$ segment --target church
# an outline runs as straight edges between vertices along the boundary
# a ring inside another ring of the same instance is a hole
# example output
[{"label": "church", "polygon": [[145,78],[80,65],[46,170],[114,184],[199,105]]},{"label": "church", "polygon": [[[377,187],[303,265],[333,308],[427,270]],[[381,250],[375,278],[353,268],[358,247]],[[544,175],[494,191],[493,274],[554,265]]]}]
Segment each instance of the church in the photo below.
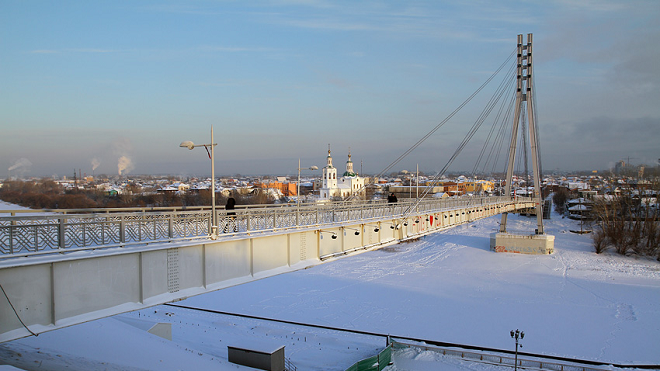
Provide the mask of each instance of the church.
[{"label": "church", "polygon": [[358,193],[363,196],[365,192],[363,188],[365,179],[359,176],[354,170],[350,150],[348,154],[348,160],[346,163],[346,170],[340,178],[338,175],[338,169],[333,166],[330,145],[328,148],[327,165],[323,168],[322,181],[322,187],[319,192],[319,200],[330,200],[345,199],[350,196]]}]

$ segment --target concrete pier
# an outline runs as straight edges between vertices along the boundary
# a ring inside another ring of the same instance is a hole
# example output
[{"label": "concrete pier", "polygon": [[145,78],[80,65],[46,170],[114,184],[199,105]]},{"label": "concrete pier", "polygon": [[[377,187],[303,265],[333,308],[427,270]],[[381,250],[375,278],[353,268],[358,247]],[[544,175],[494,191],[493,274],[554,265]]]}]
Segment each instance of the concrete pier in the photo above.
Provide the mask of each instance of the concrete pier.
[{"label": "concrete pier", "polygon": [[529,254],[541,254],[545,255],[554,253],[554,244],[555,236],[546,234],[520,235],[497,232],[490,235],[490,248],[496,252],[503,252]]}]

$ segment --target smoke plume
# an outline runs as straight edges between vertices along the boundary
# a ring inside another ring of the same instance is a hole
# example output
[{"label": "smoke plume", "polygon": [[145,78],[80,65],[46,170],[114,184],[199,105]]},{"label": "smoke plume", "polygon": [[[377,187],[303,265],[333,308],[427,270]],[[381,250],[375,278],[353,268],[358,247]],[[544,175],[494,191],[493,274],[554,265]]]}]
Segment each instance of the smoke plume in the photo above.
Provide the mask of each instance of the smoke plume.
[{"label": "smoke plume", "polygon": [[100,161],[98,158],[94,157],[91,161],[92,166],[92,170],[95,171],[100,165],[101,162]]},{"label": "smoke plume", "polygon": [[132,145],[130,139],[125,137],[121,137],[112,142],[112,149],[115,154],[119,156],[118,161],[118,171],[119,175],[125,175],[129,172],[134,169],[133,162],[129,156],[132,149]]},{"label": "smoke plume", "polygon": [[25,173],[29,171],[32,164],[28,159],[24,158],[19,158],[13,165],[8,168],[8,170],[10,173],[14,171],[15,176],[22,177]]},{"label": "smoke plume", "polygon": [[129,172],[134,168],[133,164],[130,158],[126,156],[121,156],[118,161],[118,171],[119,175],[124,175]]}]

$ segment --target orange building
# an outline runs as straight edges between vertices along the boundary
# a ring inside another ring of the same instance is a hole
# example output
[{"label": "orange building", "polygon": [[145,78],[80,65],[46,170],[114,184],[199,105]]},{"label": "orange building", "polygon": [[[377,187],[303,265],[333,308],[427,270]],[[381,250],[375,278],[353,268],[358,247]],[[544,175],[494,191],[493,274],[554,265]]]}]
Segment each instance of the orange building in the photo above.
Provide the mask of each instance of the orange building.
[{"label": "orange building", "polygon": [[276,189],[280,191],[284,196],[297,196],[297,188],[296,183],[286,182],[272,181],[274,182],[260,183],[256,183],[255,186],[260,188],[269,189]]}]

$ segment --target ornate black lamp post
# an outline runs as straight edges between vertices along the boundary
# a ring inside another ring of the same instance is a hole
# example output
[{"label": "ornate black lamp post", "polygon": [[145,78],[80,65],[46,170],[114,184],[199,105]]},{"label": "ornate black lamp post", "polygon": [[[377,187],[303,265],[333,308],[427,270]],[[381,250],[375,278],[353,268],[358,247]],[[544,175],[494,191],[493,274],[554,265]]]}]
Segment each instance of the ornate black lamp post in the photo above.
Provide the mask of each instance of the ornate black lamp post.
[{"label": "ornate black lamp post", "polygon": [[[517,371],[517,367],[518,363],[517,358],[518,353],[519,339],[522,340],[524,337],[524,332],[517,329],[515,331],[511,329],[510,333],[511,337],[515,339],[515,360],[514,371]],[[522,347],[522,344],[520,344],[520,347]]]}]

